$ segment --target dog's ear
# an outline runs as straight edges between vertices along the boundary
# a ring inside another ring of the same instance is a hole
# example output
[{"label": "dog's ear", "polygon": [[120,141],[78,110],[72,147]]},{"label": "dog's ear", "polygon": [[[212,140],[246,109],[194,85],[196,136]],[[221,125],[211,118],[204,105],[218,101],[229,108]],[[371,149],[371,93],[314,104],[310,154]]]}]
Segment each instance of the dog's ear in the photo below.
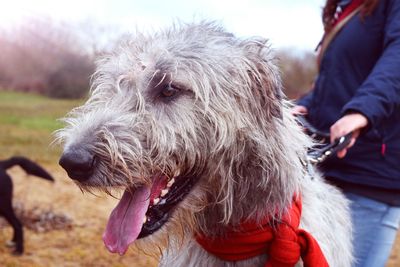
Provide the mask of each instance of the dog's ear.
[{"label": "dog's ear", "polygon": [[261,106],[264,107],[267,112],[269,118],[273,117],[275,118],[282,119],[282,105],[283,93],[280,84],[280,80],[277,84],[277,81],[271,80],[271,74],[264,72],[263,68],[258,68],[256,76],[253,71],[248,71],[248,74],[252,82],[252,91],[257,94],[260,98]]},{"label": "dog's ear", "polygon": [[284,96],[282,89],[282,84],[279,70],[272,55],[270,48],[266,45],[267,41],[259,38],[254,38],[244,41],[242,44],[246,52],[247,63],[248,67],[247,73],[250,83],[251,89],[255,95],[260,98],[261,104],[266,110],[270,120],[272,117],[280,119],[282,118],[282,104]]}]

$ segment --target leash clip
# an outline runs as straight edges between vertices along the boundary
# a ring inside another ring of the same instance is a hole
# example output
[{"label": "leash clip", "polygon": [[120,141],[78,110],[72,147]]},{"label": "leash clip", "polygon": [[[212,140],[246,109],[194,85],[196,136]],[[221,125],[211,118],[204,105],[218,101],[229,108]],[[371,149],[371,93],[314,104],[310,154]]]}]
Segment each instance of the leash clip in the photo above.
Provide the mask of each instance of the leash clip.
[{"label": "leash clip", "polygon": [[351,141],[352,136],[353,132],[347,134],[336,139],[333,143],[329,143],[330,139],[330,134],[325,132],[320,131],[317,129],[306,120],[304,116],[298,115],[296,117],[298,124],[303,127],[308,135],[312,138],[318,142],[314,147],[310,148],[307,154],[307,160],[313,164],[317,164],[323,162],[327,158],[335,154],[339,151],[343,149],[348,146]]}]

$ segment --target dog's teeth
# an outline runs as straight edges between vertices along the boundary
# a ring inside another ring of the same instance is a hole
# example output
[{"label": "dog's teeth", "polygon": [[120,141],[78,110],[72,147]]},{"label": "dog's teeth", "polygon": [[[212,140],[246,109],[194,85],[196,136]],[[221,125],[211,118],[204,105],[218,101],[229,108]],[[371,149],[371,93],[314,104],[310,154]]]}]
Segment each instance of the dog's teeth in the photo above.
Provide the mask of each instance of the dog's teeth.
[{"label": "dog's teeth", "polygon": [[153,200],[153,204],[156,205],[160,202],[160,198],[156,198]]},{"label": "dog's teeth", "polygon": [[170,191],[167,189],[165,189],[161,191],[161,197],[163,197]]},{"label": "dog's teeth", "polygon": [[143,220],[143,224],[145,224],[147,221],[147,216],[144,216]]},{"label": "dog's teeth", "polygon": [[173,177],[167,184],[168,189],[169,188],[174,184],[175,180]]}]

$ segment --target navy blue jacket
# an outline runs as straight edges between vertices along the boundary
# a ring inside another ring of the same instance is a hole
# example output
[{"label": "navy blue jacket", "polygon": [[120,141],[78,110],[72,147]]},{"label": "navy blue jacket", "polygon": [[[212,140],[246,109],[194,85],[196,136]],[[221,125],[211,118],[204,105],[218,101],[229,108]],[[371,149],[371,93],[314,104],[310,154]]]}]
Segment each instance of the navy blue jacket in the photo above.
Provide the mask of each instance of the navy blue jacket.
[{"label": "navy blue jacket", "polygon": [[335,37],[328,47],[321,61],[320,71],[315,83],[314,90],[297,103],[307,107],[309,112],[308,119],[318,129],[329,132],[330,126],[346,113],[355,111],[363,114],[368,118],[369,126],[343,159],[333,158],[327,161],[323,166],[324,175],[344,182],[381,188],[400,190],[400,0],[380,0],[378,6],[372,14],[363,18],[357,14],[349,21]]}]

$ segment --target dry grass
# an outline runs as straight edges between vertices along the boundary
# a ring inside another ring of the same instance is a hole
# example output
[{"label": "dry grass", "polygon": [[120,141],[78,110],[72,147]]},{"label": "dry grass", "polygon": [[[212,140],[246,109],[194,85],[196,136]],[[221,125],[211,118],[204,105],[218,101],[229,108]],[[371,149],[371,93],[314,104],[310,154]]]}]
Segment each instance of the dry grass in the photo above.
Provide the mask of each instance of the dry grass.
[{"label": "dry grass", "polygon": [[[55,120],[61,117],[74,106],[78,105],[80,101],[71,101],[53,100],[28,94],[20,94],[0,91],[0,159],[19,154],[27,156],[42,164],[48,170],[52,173],[56,180],[54,184],[30,176],[26,176],[20,168],[14,168],[9,172],[13,177],[15,188],[15,200],[24,204],[24,208],[28,210],[39,207],[43,210],[51,210],[55,213],[66,215],[73,220],[73,227],[69,230],[57,230],[40,233],[25,228],[25,245],[26,253],[19,257],[11,256],[8,249],[3,245],[10,238],[12,233],[10,227],[0,228],[0,267],[49,267],[72,266],[121,267],[125,266],[138,267],[157,266],[157,259],[146,255],[131,248],[124,257],[108,253],[104,247],[101,238],[107,218],[117,201],[109,197],[84,194],[78,189],[57,164],[60,149],[48,147],[52,140],[51,133],[62,125]],[[400,236],[399,236],[387,267],[395,267],[400,266],[400,260],[398,252],[400,251]]]},{"label": "dry grass", "polygon": [[397,239],[393,248],[392,251],[390,258],[386,267],[396,267],[400,266],[400,260],[399,256],[400,248],[400,233],[398,233],[397,238]]},{"label": "dry grass", "polygon": [[[104,197],[98,197],[82,193],[65,175],[56,165],[46,165],[45,167],[53,174],[56,180],[54,184],[32,177],[28,177],[18,168],[14,168],[9,172],[13,177],[15,188],[15,199],[24,203],[25,209],[41,206],[43,210],[50,209],[57,213],[64,214],[73,219],[73,227],[69,230],[56,230],[42,233],[29,230],[25,228],[26,245],[26,253],[20,257],[11,256],[6,247],[0,245],[1,266],[58,266],[156,266],[156,260],[131,249],[126,255],[122,257],[108,253],[104,247],[101,239],[103,230],[105,226],[107,217],[116,203],[116,200]],[[4,244],[11,236],[11,230],[8,226],[0,232],[0,244]]]}]

